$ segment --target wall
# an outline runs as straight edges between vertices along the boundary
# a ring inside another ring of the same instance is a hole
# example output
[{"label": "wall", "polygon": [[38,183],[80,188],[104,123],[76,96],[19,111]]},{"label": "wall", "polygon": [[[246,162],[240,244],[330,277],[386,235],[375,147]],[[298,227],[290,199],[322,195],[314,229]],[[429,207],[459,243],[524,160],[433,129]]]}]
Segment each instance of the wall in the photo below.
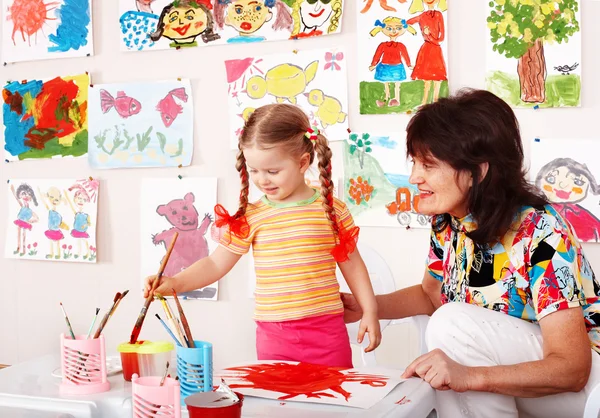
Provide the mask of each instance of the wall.
[{"label": "wall", "polygon": [[[226,81],[223,60],[247,56],[247,46],[240,45],[125,54],[118,51],[118,14],[116,1],[94,1],[95,57],[16,64],[0,68],[0,80],[51,76],[89,71],[94,84],[185,77],[192,78],[196,117],[195,152],[192,166],[181,169],[122,169],[110,171],[90,171],[85,158],[3,164],[0,168],[0,185],[10,178],[46,177],[71,178],[93,176],[102,180],[99,211],[103,218],[98,222],[98,265],[19,261],[0,257],[0,363],[12,364],[59,349],[58,335],[66,330],[58,302],[64,302],[75,329],[87,331],[96,306],[107,310],[116,291],[131,290],[105,330],[108,350],[113,352],[117,344],[127,340],[142,305],[140,277],[139,210],[141,180],[148,177],[215,176],[219,178],[218,193],[220,202],[230,208],[235,208],[239,182],[234,167],[235,156],[228,146]],[[185,309],[195,337],[215,344],[215,367],[254,359],[254,326],[251,320],[253,301],[247,297],[247,262],[243,260],[221,281],[219,302],[186,302]],[[593,40],[599,38],[600,27],[592,18],[600,13],[600,2],[582,0],[583,56],[584,89],[582,107],[578,109],[517,110],[526,146],[531,137],[595,137],[600,104],[598,94],[600,81],[592,75],[600,73],[600,63]],[[449,66],[452,92],[464,86],[484,87],[486,2],[481,0],[449,0]],[[404,130],[409,117],[405,115],[389,116],[362,116],[358,114],[358,89],[356,71],[357,62],[355,25],[356,1],[346,0],[343,34],[324,38],[256,44],[251,47],[256,55],[342,44],[346,46],[349,74],[350,125],[353,131]],[[422,276],[428,241],[427,231],[363,227],[361,239],[376,248],[392,268],[398,287],[417,283]],[[386,330],[379,358],[386,363],[403,366],[414,356],[416,335],[408,325]],[[162,309],[154,303],[141,335],[144,339],[166,339],[166,334],[152,315]],[[584,245],[593,265],[600,273],[600,245]],[[0,220],[6,217],[7,195],[0,192]],[[0,222],[0,236],[4,237],[6,222]],[[341,159],[337,157],[333,167],[341,170]],[[3,254],[5,241],[1,238],[0,250]],[[339,144],[334,144],[334,152],[339,151]]]}]

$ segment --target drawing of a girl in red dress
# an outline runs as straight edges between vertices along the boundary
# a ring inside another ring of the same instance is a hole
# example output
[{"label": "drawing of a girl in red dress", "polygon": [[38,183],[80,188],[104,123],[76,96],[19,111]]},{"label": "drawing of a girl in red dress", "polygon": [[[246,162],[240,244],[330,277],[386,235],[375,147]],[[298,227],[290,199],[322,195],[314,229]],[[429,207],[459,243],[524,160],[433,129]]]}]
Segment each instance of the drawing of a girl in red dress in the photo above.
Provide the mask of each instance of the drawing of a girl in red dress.
[{"label": "drawing of a girl in red dress", "polygon": [[[442,82],[447,80],[447,74],[445,62],[442,49],[440,43],[444,41],[445,37],[445,27],[442,12],[447,10],[447,0],[413,0],[409,9],[410,14],[422,12],[422,13],[406,21],[410,25],[418,23],[425,42],[420,49],[417,56],[415,66],[411,76],[412,80],[423,80],[425,84],[422,105],[427,103],[432,84],[434,85],[433,102],[437,101],[439,97]],[[424,8],[424,4],[427,5],[427,12]],[[437,5],[438,10],[435,9]]]}]

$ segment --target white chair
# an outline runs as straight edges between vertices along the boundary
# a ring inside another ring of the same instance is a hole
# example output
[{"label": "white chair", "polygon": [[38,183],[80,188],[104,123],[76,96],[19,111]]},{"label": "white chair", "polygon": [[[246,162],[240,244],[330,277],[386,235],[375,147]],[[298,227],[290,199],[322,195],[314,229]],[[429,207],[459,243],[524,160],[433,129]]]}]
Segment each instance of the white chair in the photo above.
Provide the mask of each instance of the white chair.
[{"label": "white chair", "polygon": [[[368,271],[375,294],[385,294],[394,292],[396,289],[395,281],[389,267],[383,258],[371,247],[360,242],[357,247],[364,261]],[[382,333],[387,326],[410,322],[417,328],[420,342],[419,345],[419,354],[423,354],[427,352],[425,341],[425,332],[429,317],[425,315],[411,317],[397,320],[380,320],[380,325]],[[374,352],[366,353],[363,350],[369,345],[368,337],[363,340],[361,346],[361,353],[364,366],[374,366],[377,364]],[[347,326],[351,341],[355,341],[358,330],[359,322],[348,324]],[[341,291],[349,293],[350,291],[339,269],[337,269],[337,276]]]},{"label": "white chair", "polygon": [[588,397],[585,407],[583,418],[600,418],[600,383],[592,391]]}]

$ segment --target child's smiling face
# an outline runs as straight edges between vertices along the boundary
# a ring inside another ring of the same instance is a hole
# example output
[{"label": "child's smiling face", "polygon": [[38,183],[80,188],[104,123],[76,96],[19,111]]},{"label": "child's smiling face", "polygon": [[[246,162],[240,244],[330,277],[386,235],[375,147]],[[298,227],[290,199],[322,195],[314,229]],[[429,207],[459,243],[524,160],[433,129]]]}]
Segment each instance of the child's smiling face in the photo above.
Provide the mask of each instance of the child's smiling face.
[{"label": "child's smiling face", "polygon": [[572,173],[568,167],[563,166],[552,169],[545,174],[541,180],[540,187],[551,202],[558,203],[574,203],[582,201],[587,195],[589,188],[589,180],[585,175]]},{"label": "child's smiling face", "polygon": [[264,5],[264,1],[250,0],[235,0],[230,3],[227,8],[227,13],[225,19],[225,24],[232,27],[241,34],[250,34],[259,30],[266,22],[270,21],[273,15],[270,9]]},{"label": "child's smiling face", "polygon": [[26,191],[21,191],[21,194],[20,192],[19,197],[23,202],[28,203],[32,200],[30,193]]},{"label": "child's smiling face", "polygon": [[208,16],[201,7],[175,7],[168,13],[163,18],[164,27],[163,36],[172,40],[194,39],[206,30],[208,22]]},{"label": "child's smiling face", "polygon": [[87,203],[87,199],[86,198],[82,193],[78,194],[74,197],[74,201],[77,206],[81,208],[82,207]]},{"label": "child's smiling face", "polygon": [[398,38],[396,37],[400,36],[406,32],[406,28],[400,23],[397,23],[393,22],[391,23],[387,23],[385,27],[383,29],[382,27],[382,32],[387,36],[393,39]]},{"label": "child's smiling face", "polygon": [[301,3],[300,8],[300,14],[303,22],[308,28],[321,27],[329,20],[333,12],[332,4],[332,0],[308,0]]},{"label": "child's smiling face", "polygon": [[62,198],[61,191],[54,187],[52,187],[48,190],[47,195],[47,197],[50,203],[54,206],[56,206],[61,202]]}]

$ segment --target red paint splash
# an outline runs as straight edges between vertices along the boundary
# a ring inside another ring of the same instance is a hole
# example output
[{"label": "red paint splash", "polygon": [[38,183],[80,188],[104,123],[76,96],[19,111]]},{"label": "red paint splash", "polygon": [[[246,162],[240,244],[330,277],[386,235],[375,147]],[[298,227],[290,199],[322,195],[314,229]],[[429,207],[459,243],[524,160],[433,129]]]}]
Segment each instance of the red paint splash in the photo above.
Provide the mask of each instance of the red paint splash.
[{"label": "red paint splash", "polygon": [[287,394],[278,398],[278,400],[285,400],[304,395],[309,398],[320,398],[324,397],[335,398],[336,396],[325,391],[331,390],[343,396],[347,402],[352,395],[341,386],[348,382],[357,382],[374,387],[382,387],[386,386],[388,378],[383,376],[364,374],[356,372],[345,372],[341,369],[303,363],[294,364],[286,363],[266,363],[225,369],[228,371],[237,373],[224,377],[243,381],[245,383],[231,383],[230,388],[246,388],[259,389]]},{"label": "red paint splash", "polygon": [[31,46],[31,36],[41,30],[46,21],[56,19],[48,17],[48,12],[54,9],[58,6],[58,2],[46,3],[42,0],[14,0],[14,3],[9,8],[8,20],[13,22],[12,40],[16,46],[15,36],[18,30],[20,32],[24,43],[26,40],[25,36],[27,35],[27,41]]}]

